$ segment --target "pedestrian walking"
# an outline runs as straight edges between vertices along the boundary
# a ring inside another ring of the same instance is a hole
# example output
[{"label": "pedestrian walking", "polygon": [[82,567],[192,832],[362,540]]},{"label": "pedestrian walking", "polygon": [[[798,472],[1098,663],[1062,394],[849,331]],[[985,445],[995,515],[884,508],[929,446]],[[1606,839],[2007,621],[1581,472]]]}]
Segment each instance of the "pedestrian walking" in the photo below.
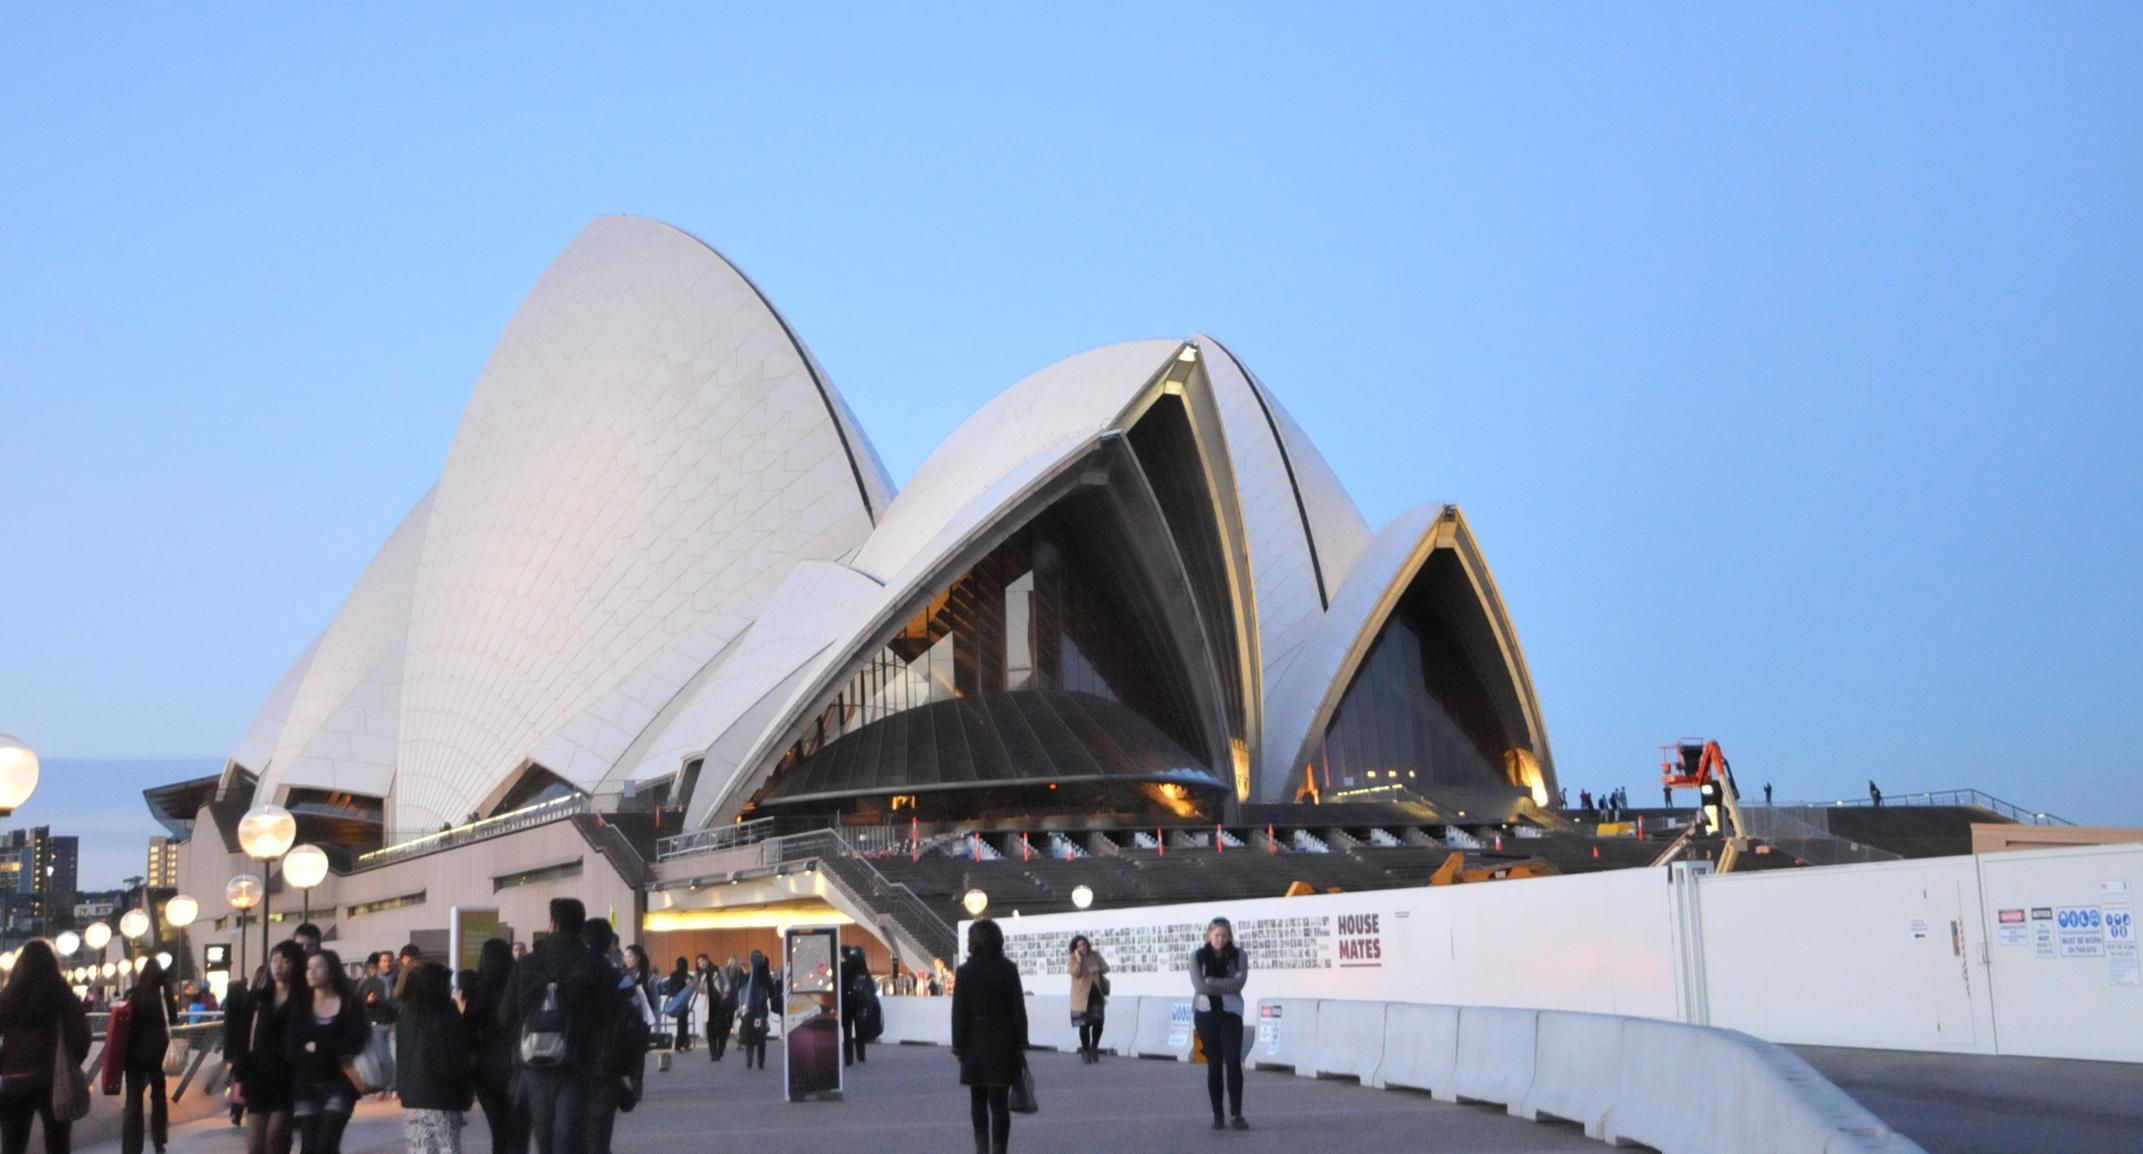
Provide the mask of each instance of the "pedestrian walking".
[{"label": "pedestrian walking", "polygon": [[168,1102],[163,1065],[170,1042],[171,1006],[166,973],[154,958],[145,960],[125,1005],[129,1024],[123,1061],[124,1099],[121,1145],[122,1154],[141,1154],[146,1136],[158,1154],[163,1154],[168,1142]]},{"label": "pedestrian walking", "polygon": [[719,970],[720,996],[718,1000],[710,1003],[708,1030],[712,1061],[720,1061],[726,1053],[738,1013],[739,1005],[738,1001],[745,982],[745,971],[737,956],[732,954]]},{"label": "pedestrian walking", "polygon": [[866,1058],[866,1044],[873,1038],[872,1021],[877,1011],[877,993],[875,981],[868,968],[867,956],[861,947],[844,947],[841,974],[842,1025],[844,1045],[844,1066],[864,1062]]},{"label": "pedestrian walking", "polygon": [[[1234,941],[1231,922],[1222,916],[1209,922],[1205,943],[1191,954],[1190,965],[1195,1029],[1207,1059],[1207,1087],[1213,1115],[1212,1128],[1249,1129],[1242,1110],[1243,1002],[1242,993],[1250,969],[1247,955]],[[1229,1110],[1223,1118],[1223,1087]]]},{"label": "pedestrian walking", "polygon": [[738,1000],[739,1024],[739,1040],[743,1050],[747,1069],[765,1067],[765,1056],[769,1030],[768,1015],[774,1000],[774,984],[764,952],[753,950],[750,955],[750,968]]},{"label": "pedestrian walking", "polygon": [[500,1006],[500,1024],[514,1040],[521,1094],[533,1146],[539,1154],[586,1154],[592,1103],[603,1074],[603,1056],[616,1019],[615,969],[581,942],[581,933],[588,920],[583,903],[576,898],[552,898],[549,907],[549,933],[514,969],[510,996]]},{"label": "pedestrian walking", "polygon": [[454,1005],[450,979],[445,967],[422,963],[405,968],[402,997],[394,1030],[396,1057],[394,1087],[404,1111],[404,1141],[409,1154],[461,1154],[461,1134],[475,1091],[474,1052],[464,1018]]},{"label": "pedestrian walking", "polygon": [[1773,790],[1772,783],[1767,781],[1764,785],[1764,797],[1766,807],[1772,805]]},{"label": "pedestrian walking", "polygon": [[1081,1059],[1087,1063],[1098,1062],[1100,1055],[1099,1045],[1105,1022],[1105,1007],[1108,994],[1108,964],[1091,946],[1090,940],[1083,934],[1073,937],[1069,950],[1068,971],[1071,979],[1069,1000],[1072,1024],[1078,1029]]},{"label": "pedestrian walking", "polygon": [[4,989],[0,989],[0,1154],[26,1154],[33,1122],[42,1118],[48,1154],[66,1154],[70,1150],[72,1121],[56,1118],[53,1108],[54,1076],[61,1052],[79,1068],[86,1061],[91,1041],[87,1014],[60,972],[57,956],[49,942],[39,937],[22,946]]},{"label": "pedestrian walking", "polygon": [[602,1053],[595,1059],[601,1064],[593,1085],[589,1111],[588,1154],[610,1154],[617,1114],[633,1109],[642,1094],[649,1041],[658,1019],[642,988],[613,956],[616,951],[616,934],[605,919],[588,919],[580,936],[584,945],[598,959],[612,994],[608,1003],[614,1013]]},{"label": "pedestrian walking", "polygon": [[1873,806],[1881,807],[1883,803],[1882,791],[1871,778],[1868,783],[1868,790]]},{"label": "pedestrian walking", "polygon": [[688,968],[687,959],[679,955],[675,960],[673,970],[663,984],[664,1010],[672,1019],[674,1026],[673,1051],[689,1052],[693,1033],[691,1027],[693,1003],[697,990],[697,984]]},{"label": "pedestrian walking", "polygon": [[704,1015],[706,1039],[710,1062],[719,1060],[717,1025],[720,1019],[720,1005],[724,995],[723,972],[706,953],[701,953],[695,957],[695,981],[705,1005]]},{"label": "pedestrian walking", "polygon": [[510,994],[514,961],[508,944],[495,937],[482,946],[476,978],[463,1011],[465,1030],[474,1061],[474,1094],[490,1130],[492,1154],[525,1154],[528,1148],[527,1123],[515,1100],[514,1040],[499,1022],[501,1005]]},{"label": "pedestrian walking", "polygon": [[290,1001],[285,1012],[283,1045],[292,1073],[292,1117],[301,1154],[339,1154],[341,1137],[356,1104],[357,1090],[344,1068],[364,1050],[370,1037],[365,1014],[336,952],[322,949],[306,961],[304,997]]},{"label": "pedestrian walking", "polygon": [[960,1063],[960,1083],[969,1087],[976,1154],[1007,1154],[1010,1124],[1010,1089],[1024,1077],[1028,1026],[1023,992],[1018,967],[1004,956],[1002,931],[992,919],[977,919],[968,929],[968,960],[959,967],[954,980],[951,1029],[952,1054]]},{"label": "pedestrian walking", "polygon": [[288,1009],[294,999],[303,1000],[302,984],[307,955],[296,939],[277,944],[245,1004],[245,1018],[239,1027],[240,1046],[232,1055],[232,1082],[244,1107],[248,1154],[290,1154],[294,1137],[292,1110],[291,1063],[286,1059],[283,1041]]}]

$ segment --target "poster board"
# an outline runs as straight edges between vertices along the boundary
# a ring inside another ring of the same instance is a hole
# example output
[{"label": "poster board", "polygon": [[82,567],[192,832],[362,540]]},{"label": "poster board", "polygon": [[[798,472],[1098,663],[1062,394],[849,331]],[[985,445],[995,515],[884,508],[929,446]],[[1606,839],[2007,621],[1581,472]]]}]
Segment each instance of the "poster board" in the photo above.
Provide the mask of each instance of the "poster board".
[{"label": "poster board", "polygon": [[843,1034],[841,1018],[839,929],[835,926],[792,927],[783,934],[782,1007],[785,1094],[790,1102],[800,1101],[811,1094],[839,1097],[843,1091]]},{"label": "poster board", "polygon": [[450,910],[448,953],[450,973],[457,974],[464,970],[478,970],[483,944],[491,938],[500,935],[499,909],[495,906],[467,906],[455,905]]}]

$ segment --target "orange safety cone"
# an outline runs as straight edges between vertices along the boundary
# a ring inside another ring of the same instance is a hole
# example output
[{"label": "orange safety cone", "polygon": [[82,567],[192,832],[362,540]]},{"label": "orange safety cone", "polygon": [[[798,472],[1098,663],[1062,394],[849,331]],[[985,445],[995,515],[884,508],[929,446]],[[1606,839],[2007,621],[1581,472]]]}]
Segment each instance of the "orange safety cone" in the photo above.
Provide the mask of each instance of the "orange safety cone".
[{"label": "orange safety cone", "polygon": [[1278,849],[1277,844],[1274,826],[1268,823],[1268,854],[1276,854]]},{"label": "orange safety cone", "polygon": [[1224,852],[1225,847],[1224,842],[1224,831],[1223,827],[1216,825],[1215,846],[1216,852]]},{"label": "orange safety cone", "polygon": [[1594,845],[1591,852],[1591,856],[1596,860],[1600,858],[1600,853],[1598,845]]},{"label": "orange safety cone", "polygon": [[1494,850],[1497,852],[1503,851],[1503,839],[1499,830],[1495,835],[1493,845]]},{"label": "orange safety cone", "polygon": [[1157,827],[1156,832],[1156,837],[1158,848],[1158,857],[1165,858],[1166,847],[1165,836],[1162,830]]}]

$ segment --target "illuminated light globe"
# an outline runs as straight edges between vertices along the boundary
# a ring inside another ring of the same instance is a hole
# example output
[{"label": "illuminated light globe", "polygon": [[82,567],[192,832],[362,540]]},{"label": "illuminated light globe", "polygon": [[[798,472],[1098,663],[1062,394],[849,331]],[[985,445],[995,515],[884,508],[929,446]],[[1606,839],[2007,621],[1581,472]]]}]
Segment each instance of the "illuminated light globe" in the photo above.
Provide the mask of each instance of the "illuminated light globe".
[{"label": "illuminated light globe", "polygon": [[81,935],[85,945],[92,950],[103,950],[112,938],[112,929],[107,922],[97,921],[84,928]]},{"label": "illuminated light globe", "polygon": [[297,831],[294,817],[283,807],[271,804],[254,807],[244,815],[239,824],[238,835],[242,851],[255,860],[268,861],[280,857],[289,851],[295,840]]},{"label": "illuminated light globe", "polygon": [[189,896],[181,894],[168,900],[164,908],[164,917],[166,922],[176,928],[183,928],[192,924],[197,918],[199,911],[198,902]]},{"label": "illuminated light globe", "polygon": [[989,903],[988,895],[978,888],[968,890],[961,899],[962,907],[973,917],[979,917],[987,907]]},{"label": "illuminated light globe", "polygon": [[17,951],[10,950],[0,954],[0,972],[11,972],[15,966],[17,958]]},{"label": "illuminated light globe", "polygon": [[329,860],[325,852],[316,845],[304,844],[288,850],[283,860],[284,877],[287,883],[299,889],[310,889],[320,884],[327,876],[329,869]]},{"label": "illuminated light globe", "polygon": [[116,963],[107,961],[102,964],[100,968],[101,976],[107,979],[113,978],[116,975],[117,969]]},{"label": "illuminated light globe", "polygon": [[82,941],[74,931],[63,931],[52,940],[53,947],[62,957],[74,954],[80,947]]},{"label": "illuminated light globe", "polygon": [[1094,899],[1094,893],[1090,886],[1082,884],[1075,887],[1071,894],[1071,899],[1075,907],[1080,910],[1085,910],[1090,907]]},{"label": "illuminated light globe", "polygon": [[174,960],[173,955],[168,952],[161,951],[154,956],[160,968],[167,970],[171,968]]},{"label": "illuminated light globe", "polygon": [[37,755],[27,745],[11,735],[0,734],[0,816],[7,816],[27,801],[37,786],[40,774],[40,764]]},{"label": "illuminated light globe", "polygon": [[226,886],[225,895],[226,901],[233,909],[248,910],[259,904],[264,892],[262,880],[258,876],[249,874],[239,874],[230,879]]},{"label": "illuminated light globe", "polygon": [[119,925],[120,932],[128,939],[138,939],[144,936],[150,928],[148,916],[145,911],[138,908],[127,911],[121,918]]}]

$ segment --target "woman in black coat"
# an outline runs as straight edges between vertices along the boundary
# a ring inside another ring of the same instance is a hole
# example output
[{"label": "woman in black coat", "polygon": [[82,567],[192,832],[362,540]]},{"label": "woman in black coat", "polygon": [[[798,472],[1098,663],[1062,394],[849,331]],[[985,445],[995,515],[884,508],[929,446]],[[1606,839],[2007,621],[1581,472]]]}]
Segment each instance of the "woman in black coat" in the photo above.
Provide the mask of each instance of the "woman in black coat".
[{"label": "woman in black coat", "polygon": [[775,987],[767,957],[755,949],[750,956],[750,970],[737,997],[738,1009],[742,1019],[739,1029],[739,1040],[743,1050],[747,1069],[757,1066],[764,1070],[767,1040],[770,1029],[768,1017],[775,1002]]},{"label": "woman in black coat", "polygon": [[679,1008],[673,1015],[674,1033],[673,1050],[681,1053],[691,1048],[692,1034],[692,999],[690,994],[697,989],[693,976],[688,968],[687,958],[680,956],[675,959],[674,969],[662,985],[663,1006],[667,1007],[677,1001],[680,994],[687,994]]},{"label": "woman in black coat", "polygon": [[283,1048],[292,1070],[293,1113],[302,1154],[339,1154],[342,1134],[355,1107],[358,1093],[343,1068],[363,1051],[372,1034],[364,1010],[344,970],[338,954],[324,950],[307,958],[305,997],[292,999],[285,1009]]},{"label": "woman in black coat", "polygon": [[231,1051],[232,1081],[245,1105],[248,1154],[289,1154],[293,1139],[291,1069],[283,1048],[284,1024],[289,1004],[303,1000],[305,953],[293,940],[276,944],[261,979],[243,1002],[243,1019],[238,1027],[239,1045]]},{"label": "woman in black coat", "polygon": [[511,993],[514,962],[509,945],[499,938],[489,939],[482,948],[476,980],[464,1010],[464,1020],[475,1061],[475,1095],[489,1127],[493,1154],[520,1154],[528,1149],[529,1134],[525,1122],[514,1105],[515,1038],[499,1024],[499,1006]]},{"label": "woman in black coat", "polygon": [[155,959],[145,960],[127,1002],[129,1031],[123,1066],[125,1105],[123,1115],[121,1145],[122,1154],[142,1154],[146,1112],[147,1136],[158,1154],[163,1154],[168,1140],[168,1103],[163,1066],[170,1039],[170,1001],[164,969]]},{"label": "woman in black coat", "polygon": [[444,967],[422,963],[405,975],[404,993],[395,1025],[395,1086],[404,1114],[405,1149],[412,1154],[461,1154],[460,1132],[474,1095],[474,1073],[471,1061],[472,1048],[463,1019],[453,1004],[450,980]]},{"label": "woman in black coat", "polygon": [[956,972],[951,1023],[952,1053],[960,1063],[962,1084],[971,1087],[971,1111],[977,1154],[1006,1154],[1010,1127],[1009,1090],[1022,1076],[1028,1024],[1018,967],[1004,957],[1002,931],[992,920],[980,919],[969,925],[967,949],[969,958]]}]

